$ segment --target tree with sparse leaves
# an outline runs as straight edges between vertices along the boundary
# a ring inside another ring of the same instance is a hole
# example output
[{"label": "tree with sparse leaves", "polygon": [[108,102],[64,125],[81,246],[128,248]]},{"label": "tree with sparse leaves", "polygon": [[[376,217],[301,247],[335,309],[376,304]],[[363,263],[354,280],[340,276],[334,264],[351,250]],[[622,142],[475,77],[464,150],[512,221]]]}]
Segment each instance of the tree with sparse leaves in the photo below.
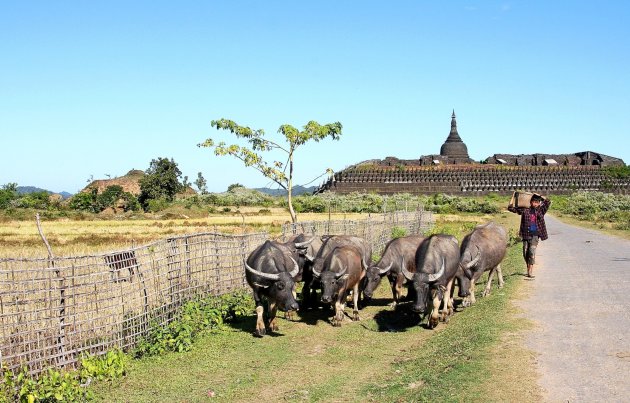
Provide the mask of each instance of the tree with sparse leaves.
[{"label": "tree with sparse leaves", "polygon": [[203,176],[201,172],[198,172],[198,176],[194,183],[202,195],[203,194],[207,194],[207,182],[205,178]]},{"label": "tree with sparse leaves", "polygon": [[[278,131],[285,139],[286,145],[267,139],[262,129],[254,130],[239,125],[233,121],[225,119],[211,121],[211,126],[223,130],[228,130],[238,138],[244,138],[251,144],[251,148],[237,145],[228,145],[224,142],[215,143],[213,139],[208,139],[197,146],[203,147],[214,148],[215,155],[219,156],[230,155],[242,161],[245,165],[252,167],[287,191],[289,213],[293,222],[297,222],[297,217],[292,202],[292,196],[294,165],[294,154],[297,148],[311,140],[318,142],[328,137],[338,141],[342,133],[342,125],[338,122],[322,125],[314,121],[308,122],[301,131],[292,126],[287,124],[280,126]],[[277,150],[286,154],[287,159],[285,163],[278,161],[269,164],[263,157],[262,152]]]}]

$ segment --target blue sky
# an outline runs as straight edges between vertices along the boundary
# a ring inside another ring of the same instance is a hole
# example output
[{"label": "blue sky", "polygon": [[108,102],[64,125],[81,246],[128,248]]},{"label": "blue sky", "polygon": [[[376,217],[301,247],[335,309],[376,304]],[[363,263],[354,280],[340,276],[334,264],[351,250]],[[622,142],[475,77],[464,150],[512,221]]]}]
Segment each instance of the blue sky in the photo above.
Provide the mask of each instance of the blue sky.
[{"label": "blue sky", "polygon": [[[627,127],[630,109],[630,1],[322,1],[312,2],[282,1],[106,1],[3,1],[0,8],[0,186],[9,182],[74,193],[83,188],[89,179],[119,176],[132,169],[146,170],[153,158],[173,158],[192,183],[201,171],[211,191],[224,191],[232,182],[252,187],[273,186],[268,180],[231,157],[216,157],[211,150],[196,147],[207,138],[235,143],[231,134],[210,128],[211,119],[227,118],[254,129],[264,129],[270,139],[280,140],[277,130],[283,123],[301,127],[311,119],[323,124],[338,121],[344,125],[341,140],[307,144],[296,152],[296,184],[305,184],[329,168],[340,170],[359,161],[390,156],[409,159],[438,152],[449,132],[451,111],[456,110],[459,132],[474,160],[481,160],[495,153],[571,153],[589,150],[630,160],[630,144]],[[284,158],[270,155],[269,160]]]}]

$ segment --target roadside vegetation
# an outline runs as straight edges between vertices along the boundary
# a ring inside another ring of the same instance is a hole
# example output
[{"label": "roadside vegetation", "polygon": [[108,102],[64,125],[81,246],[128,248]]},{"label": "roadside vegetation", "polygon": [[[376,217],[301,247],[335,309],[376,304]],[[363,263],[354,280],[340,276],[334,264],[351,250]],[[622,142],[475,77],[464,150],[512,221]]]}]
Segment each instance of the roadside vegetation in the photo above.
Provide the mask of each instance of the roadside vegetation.
[{"label": "roadside vegetation", "polygon": [[[264,399],[279,400],[421,401],[430,400],[538,400],[534,375],[523,375],[521,369],[531,364],[532,357],[511,339],[529,324],[519,318],[511,301],[521,292],[522,265],[517,235],[518,216],[506,213],[507,197],[492,196],[464,198],[442,195],[385,197],[372,194],[297,196],[294,201],[301,220],[359,217],[392,209],[414,209],[421,206],[436,213],[437,222],[431,233],[449,233],[460,239],[477,224],[493,219],[509,229],[511,246],[503,267],[507,287],[479,300],[475,306],[457,313],[448,324],[440,324],[434,332],[423,328],[415,315],[395,312],[388,307],[391,291],[384,280],[372,305],[362,310],[360,323],[346,322],[340,329],[330,326],[327,312],[317,311],[292,320],[281,320],[279,337],[252,338],[255,319],[249,292],[192,301],[183,307],[177,320],[167,327],[157,327],[131,351],[110,353],[104,363],[83,364],[97,369],[97,373],[86,377],[84,369],[70,373],[51,371],[34,380],[24,370],[14,373],[3,369],[4,382],[0,401],[52,401],[61,396],[64,400],[141,401],[203,400],[208,397],[243,401]],[[82,211],[80,219],[50,219],[43,224],[54,250],[83,254],[92,250],[109,250],[180,234],[209,231],[233,232],[261,230],[278,233],[281,224],[291,220],[282,200],[235,185],[226,193],[198,195],[172,201],[160,212],[123,212],[111,217]],[[0,192],[3,219],[0,223],[0,257],[14,257],[17,250],[29,255],[35,249],[46,255],[32,218],[35,212],[72,211],[63,203],[33,207],[32,200],[47,200],[43,195],[14,195],[6,185]],[[568,196],[553,196],[552,213],[597,221],[627,232],[628,197],[597,193],[578,193]],[[405,235],[393,230],[391,238]],[[25,220],[16,219],[24,210]],[[504,386],[497,391],[497,381]]]}]

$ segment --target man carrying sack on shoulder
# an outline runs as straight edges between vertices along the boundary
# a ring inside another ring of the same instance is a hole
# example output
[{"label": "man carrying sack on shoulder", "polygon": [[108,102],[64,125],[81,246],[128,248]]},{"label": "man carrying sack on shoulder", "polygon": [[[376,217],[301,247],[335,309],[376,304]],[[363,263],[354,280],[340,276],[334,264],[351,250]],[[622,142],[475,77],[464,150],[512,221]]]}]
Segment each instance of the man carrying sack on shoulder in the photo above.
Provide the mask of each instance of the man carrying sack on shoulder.
[{"label": "man carrying sack on shoulder", "polygon": [[549,238],[548,237],[544,216],[551,204],[550,200],[540,195],[534,193],[531,197],[529,207],[519,207],[515,200],[518,200],[516,192],[508,207],[508,211],[521,215],[519,234],[523,241],[523,256],[527,266],[527,278],[534,279],[533,270],[535,259],[536,250],[539,240],[543,241]]}]

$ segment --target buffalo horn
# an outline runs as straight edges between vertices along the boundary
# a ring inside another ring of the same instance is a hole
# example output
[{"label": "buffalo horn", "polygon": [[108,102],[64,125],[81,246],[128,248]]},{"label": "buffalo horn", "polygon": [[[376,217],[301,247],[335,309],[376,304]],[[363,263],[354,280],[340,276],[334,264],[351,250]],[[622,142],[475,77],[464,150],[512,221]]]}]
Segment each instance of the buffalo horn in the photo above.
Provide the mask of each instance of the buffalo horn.
[{"label": "buffalo horn", "polygon": [[313,262],[315,258],[307,253],[304,256],[308,261]]},{"label": "buffalo horn", "polygon": [[411,281],[413,278],[414,273],[409,272],[404,264],[401,268],[401,270],[406,279]]},{"label": "buffalo horn", "polygon": [[[393,262],[383,269],[379,268],[378,267],[380,275],[386,274],[390,270],[393,265]],[[404,262],[404,257],[403,259],[403,264]]]},{"label": "buffalo horn", "polygon": [[321,276],[321,272],[317,271],[315,268],[315,266],[312,267],[312,272],[315,277],[319,277]]},{"label": "buffalo horn", "polygon": [[307,241],[295,243],[295,247],[299,249],[307,247],[309,245],[314,241],[315,237],[311,237],[311,239]]},{"label": "buffalo horn", "polygon": [[345,268],[340,272],[335,275],[336,278],[339,278],[345,274],[347,270],[347,267],[343,267]]},{"label": "buffalo horn", "polygon": [[476,265],[479,260],[481,256],[481,253],[479,247],[477,247],[477,252],[478,250],[476,257],[471,261],[464,267],[464,270],[469,270]]},{"label": "buffalo horn", "polygon": [[276,281],[280,279],[278,274],[264,273],[256,270],[252,268],[247,264],[246,260],[244,260],[244,263],[246,270],[254,274],[267,279]]},{"label": "buffalo horn", "polygon": [[428,282],[430,283],[435,282],[444,274],[445,268],[445,260],[443,257],[442,264],[442,265],[440,269],[437,273],[431,274],[428,275]]},{"label": "buffalo horn", "polygon": [[290,258],[293,263],[294,263],[294,267],[293,270],[288,274],[292,277],[294,277],[298,274],[299,270],[299,267],[296,261],[291,257]]}]

